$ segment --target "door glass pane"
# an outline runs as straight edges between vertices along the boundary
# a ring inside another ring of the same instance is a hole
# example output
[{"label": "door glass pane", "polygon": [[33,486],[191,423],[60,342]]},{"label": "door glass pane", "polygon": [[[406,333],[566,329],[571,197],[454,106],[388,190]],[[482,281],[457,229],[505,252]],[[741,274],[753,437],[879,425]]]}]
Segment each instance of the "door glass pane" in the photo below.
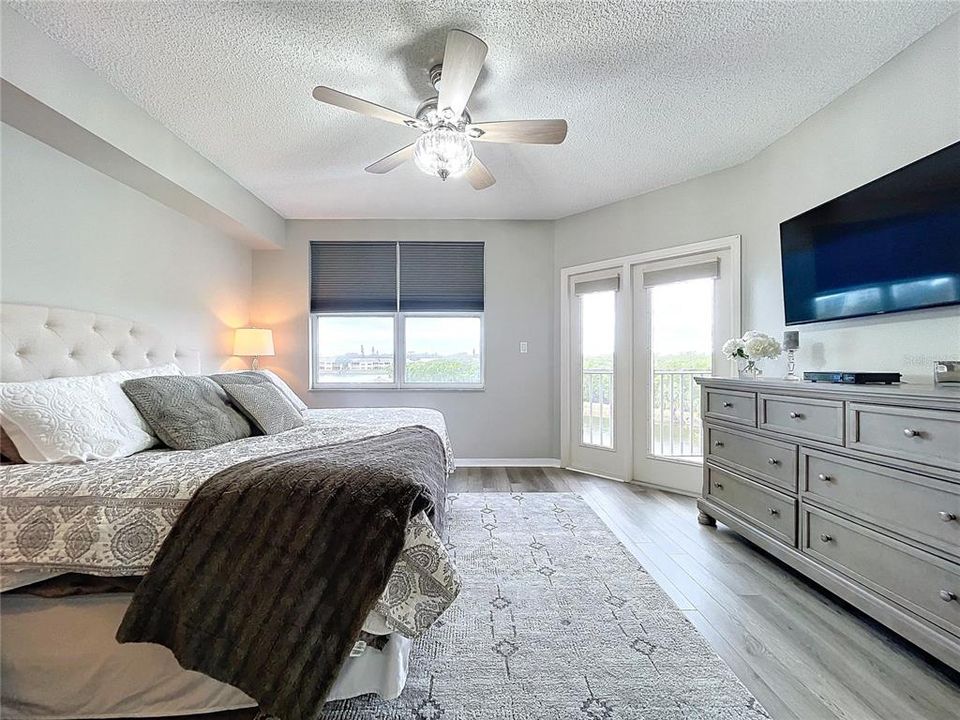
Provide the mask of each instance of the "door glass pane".
[{"label": "door glass pane", "polygon": [[480,317],[405,317],[405,342],[406,348],[405,381],[409,383],[478,385],[482,383],[481,364],[481,349],[482,323]]},{"label": "door glass pane", "polygon": [[315,337],[314,373],[316,383],[394,383],[394,320],[392,316],[318,316]]},{"label": "door glass pane", "polygon": [[712,374],[714,279],[704,278],[651,287],[649,291],[652,341],[652,453],[659,456],[698,459],[702,456],[699,388],[694,381],[694,377]]},{"label": "door glass pane", "polygon": [[616,312],[616,292],[607,291],[580,295],[580,328],[582,427],[582,444],[608,448],[613,448],[613,382]]}]

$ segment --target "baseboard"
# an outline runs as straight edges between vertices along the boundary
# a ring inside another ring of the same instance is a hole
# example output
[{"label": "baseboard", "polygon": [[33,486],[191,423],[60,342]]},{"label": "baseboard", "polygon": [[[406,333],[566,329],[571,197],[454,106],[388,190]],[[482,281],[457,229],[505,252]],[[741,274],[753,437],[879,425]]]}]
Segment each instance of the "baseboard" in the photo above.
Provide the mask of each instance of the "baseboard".
[{"label": "baseboard", "polygon": [[455,462],[458,467],[543,467],[560,468],[560,460],[556,458],[456,458]]}]

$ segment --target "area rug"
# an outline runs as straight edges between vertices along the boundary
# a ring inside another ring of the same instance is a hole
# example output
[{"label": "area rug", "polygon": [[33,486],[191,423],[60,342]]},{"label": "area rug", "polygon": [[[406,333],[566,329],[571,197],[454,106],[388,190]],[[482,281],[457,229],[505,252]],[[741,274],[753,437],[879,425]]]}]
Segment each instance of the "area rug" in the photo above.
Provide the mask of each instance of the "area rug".
[{"label": "area rug", "polygon": [[323,717],[332,720],[481,720],[592,720],[702,718],[738,720],[769,717],[762,707],[604,523],[577,495],[570,493],[462,493],[449,495],[448,543],[465,583],[458,601],[414,646],[406,689],[398,700],[387,702],[370,696],[328,704]]}]

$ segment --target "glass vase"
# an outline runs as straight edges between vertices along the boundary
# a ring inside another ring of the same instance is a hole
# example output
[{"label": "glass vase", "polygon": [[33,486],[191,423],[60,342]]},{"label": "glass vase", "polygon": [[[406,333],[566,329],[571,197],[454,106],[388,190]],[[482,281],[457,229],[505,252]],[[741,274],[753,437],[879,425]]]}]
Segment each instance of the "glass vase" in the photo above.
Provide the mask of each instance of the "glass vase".
[{"label": "glass vase", "polygon": [[747,359],[738,360],[738,374],[740,379],[756,380],[760,378],[762,374],[762,370],[759,365],[759,361]]}]

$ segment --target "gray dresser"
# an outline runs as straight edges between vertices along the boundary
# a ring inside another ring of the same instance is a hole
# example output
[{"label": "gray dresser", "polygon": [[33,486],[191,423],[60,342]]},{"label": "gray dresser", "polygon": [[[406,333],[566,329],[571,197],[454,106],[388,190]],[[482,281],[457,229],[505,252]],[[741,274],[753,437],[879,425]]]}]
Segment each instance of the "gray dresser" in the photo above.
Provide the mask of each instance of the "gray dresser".
[{"label": "gray dresser", "polygon": [[956,669],[960,670],[960,388],[925,386],[855,386],[699,377],[704,429],[704,486],[699,503],[701,524],[721,522]]}]

